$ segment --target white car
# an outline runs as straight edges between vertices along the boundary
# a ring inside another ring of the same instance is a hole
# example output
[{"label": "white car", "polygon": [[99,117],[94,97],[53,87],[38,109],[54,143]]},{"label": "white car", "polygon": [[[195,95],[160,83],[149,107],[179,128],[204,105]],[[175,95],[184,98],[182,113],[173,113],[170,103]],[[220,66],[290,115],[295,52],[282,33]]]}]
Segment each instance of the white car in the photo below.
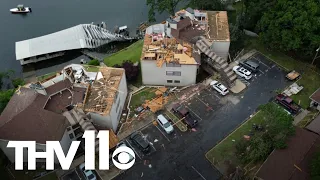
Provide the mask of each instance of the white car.
[{"label": "white car", "polygon": [[174,129],[170,122],[161,114],[157,116],[157,121],[160,126],[164,129],[167,134],[171,134],[174,130]]},{"label": "white car", "polygon": [[227,92],[229,92],[227,88],[219,82],[215,80],[213,80],[210,84],[212,87],[222,95],[224,96],[225,95],[229,93]]},{"label": "white car", "polygon": [[80,170],[82,171],[85,176],[87,180],[97,180],[96,176],[93,172],[92,170],[85,170],[85,163],[83,163],[79,165]]},{"label": "white car", "polygon": [[246,78],[244,79],[248,80],[252,78],[252,73],[248,70],[243,67],[239,66],[234,66],[233,69],[234,72],[241,77]]}]

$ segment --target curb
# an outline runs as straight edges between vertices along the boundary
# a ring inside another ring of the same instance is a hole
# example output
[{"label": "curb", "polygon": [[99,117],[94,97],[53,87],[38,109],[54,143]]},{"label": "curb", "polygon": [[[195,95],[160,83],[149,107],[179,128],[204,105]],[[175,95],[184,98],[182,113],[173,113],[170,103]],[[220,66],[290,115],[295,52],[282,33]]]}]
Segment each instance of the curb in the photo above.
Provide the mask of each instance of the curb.
[{"label": "curb", "polygon": [[218,142],[217,143],[215,146],[208,151],[205,154],[206,159],[221,173],[221,172],[217,166],[215,166],[215,164],[209,160],[208,156],[207,158],[209,152],[215,148],[216,148],[216,145],[217,146],[223,142],[237,130],[240,128],[252,118],[257,115],[260,111],[260,110],[258,111],[251,116],[253,117],[248,116],[250,117],[245,120],[237,127],[233,130],[225,137],[220,141]]}]

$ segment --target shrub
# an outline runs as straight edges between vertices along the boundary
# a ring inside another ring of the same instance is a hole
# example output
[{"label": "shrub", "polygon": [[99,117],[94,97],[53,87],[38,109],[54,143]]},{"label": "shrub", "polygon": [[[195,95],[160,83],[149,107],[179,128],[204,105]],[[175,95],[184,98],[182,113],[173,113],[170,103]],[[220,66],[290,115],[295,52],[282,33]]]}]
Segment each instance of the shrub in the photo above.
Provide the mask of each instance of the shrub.
[{"label": "shrub", "polygon": [[93,59],[94,60],[90,60],[88,64],[88,65],[99,66],[100,64],[99,60]]},{"label": "shrub", "polygon": [[13,83],[14,88],[16,88],[20,86],[22,86],[26,83],[25,82],[24,80],[20,78],[17,78],[12,80],[12,85]]}]

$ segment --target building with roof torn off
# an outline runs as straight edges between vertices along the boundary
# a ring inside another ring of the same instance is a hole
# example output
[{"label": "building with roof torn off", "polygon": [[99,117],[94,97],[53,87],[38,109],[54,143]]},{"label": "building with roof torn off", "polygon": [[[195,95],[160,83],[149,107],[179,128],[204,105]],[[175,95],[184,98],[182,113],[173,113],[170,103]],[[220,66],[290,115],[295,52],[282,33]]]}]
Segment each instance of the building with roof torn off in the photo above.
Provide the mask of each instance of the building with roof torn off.
[{"label": "building with roof torn off", "polygon": [[230,40],[229,27],[227,17],[227,12],[223,11],[204,11],[188,8],[185,10],[181,10],[176,13],[174,17],[168,18],[165,23],[153,25],[147,28],[144,41],[141,58],[142,78],[144,84],[151,85],[184,86],[196,83],[197,72],[200,65],[211,74],[215,71],[219,72],[230,87],[237,77],[227,62],[229,52]]},{"label": "building with roof torn off", "polygon": [[[56,74],[56,76],[43,81],[29,84],[19,88],[15,93],[2,113],[0,119],[0,147],[11,162],[15,161],[14,148],[6,148],[8,141],[12,140],[23,141],[36,141],[36,151],[46,151],[46,141],[60,141],[64,154],[68,151],[72,141],[77,140],[82,140],[82,135],[85,130],[93,130],[97,132],[97,126],[99,130],[110,130],[110,148],[116,147],[118,140],[114,133],[117,128],[127,94],[127,89],[124,69],[117,68],[101,67],[99,72],[86,72],[84,68],[80,65],[73,64],[64,68],[61,72]],[[24,157],[24,161],[27,162],[27,152],[25,148]],[[38,163],[44,161],[44,159],[37,159]],[[95,146],[100,145],[97,140]],[[56,158],[54,162],[58,162]],[[96,148],[97,152],[100,149]]]}]

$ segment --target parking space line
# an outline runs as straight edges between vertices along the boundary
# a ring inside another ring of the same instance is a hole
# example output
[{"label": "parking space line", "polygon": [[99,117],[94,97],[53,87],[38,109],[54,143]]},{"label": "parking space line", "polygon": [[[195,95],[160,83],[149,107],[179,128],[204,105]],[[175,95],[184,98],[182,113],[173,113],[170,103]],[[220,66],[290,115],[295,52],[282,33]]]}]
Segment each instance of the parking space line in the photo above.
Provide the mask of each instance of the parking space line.
[{"label": "parking space line", "polygon": [[262,70],[259,69],[259,71],[263,74],[264,74]]},{"label": "parking space line", "polygon": [[125,141],[128,143],[131,148],[139,158],[141,160],[142,159],[136,151],[132,146],[130,142],[126,139]]},{"label": "parking space line", "polygon": [[191,166],[197,173],[198,174],[202,177],[202,179],[206,180],[206,178],[204,178],[204,176],[196,169],[192,166]]},{"label": "parking space line", "polygon": [[171,142],[167,136],[161,131],[159,127],[155,125],[155,126],[166,139],[170,142]]},{"label": "parking space line", "polygon": [[208,107],[208,105],[206,103],[196,96],[196,98],[206,106]]},{"label": "parking space line", "polygon": [[258,59],[254,57],[253,58],[257,60],[262,64],[269,68],[270,68],[270,67]]},{"label": "parking space line", "polygon": [[185,107],[192,112],[194,114],[202,121],[202,118],[198,115],[192,110],[188,107]]}]

